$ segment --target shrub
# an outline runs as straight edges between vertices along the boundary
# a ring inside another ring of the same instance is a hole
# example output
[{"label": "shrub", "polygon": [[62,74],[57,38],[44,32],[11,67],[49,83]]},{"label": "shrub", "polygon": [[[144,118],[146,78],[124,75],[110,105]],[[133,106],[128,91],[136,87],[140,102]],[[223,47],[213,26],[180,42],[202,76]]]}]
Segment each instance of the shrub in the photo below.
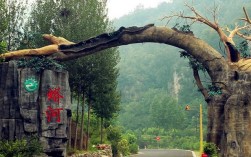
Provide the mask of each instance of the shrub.
[{"label": "shrub", "polygon": [[218,155],[217,150],[217,146],[213,143],[206,143],[204,146],[204,153],[205,153],[211,157],[217,157]]},{"label": "shrub", "polygon": [[138,153],[138,149],[137,138],[135,134],[131,133],[127,133],[123,135],[123,139],[124,137],[128,142],[129,148],[129,152],[132,154],[134,154]]},{"label": "shrub", "polygon": [[129,145],[129,149],[130,153],[135,154],[139,153],[138,152],[138,145],[135,143]]},{"label": "shrub", "polygon": [[42,147],[37,138],[33,137],[29,138],[20,140],[10,141],[0,141],[0,157],[1,157],[1,155],[5,157],[31,157],[35,155],[39,155],[42,151]]},{"label": "shrub", "polygon": [[119,152],[120,152],[125,156],[130,154],[129,149],[129,144],[127,140],[126,139],[122,139],[118,144],[118,148]]},{"label": "shrub", "polygon": [[112,148],[112,152],[114,156],[118,156],[119,152],[118,144],[120,141],[122,137],[121,134],[121,129],[118,127],[109,126],[107,129],[107,138],[111,143]]}]

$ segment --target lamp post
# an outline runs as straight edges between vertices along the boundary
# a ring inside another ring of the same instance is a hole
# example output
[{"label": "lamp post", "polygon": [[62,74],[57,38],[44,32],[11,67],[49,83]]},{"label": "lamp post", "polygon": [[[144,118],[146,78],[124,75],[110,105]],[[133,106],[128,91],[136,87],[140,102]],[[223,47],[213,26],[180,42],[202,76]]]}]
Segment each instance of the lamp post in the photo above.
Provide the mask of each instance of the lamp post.
[{"label": "lamp post", "polygon": [[[200,124],[200,129],[199,127],[200,133],[200,154],[203,154],[203,128],[202,121],[203,119],[202,116],[203,118],[202,113],[202,105],[200,104],[199,114]],[[189,105],[186,105],[185,109],[186,111],[190,111],[191,110]]]}]

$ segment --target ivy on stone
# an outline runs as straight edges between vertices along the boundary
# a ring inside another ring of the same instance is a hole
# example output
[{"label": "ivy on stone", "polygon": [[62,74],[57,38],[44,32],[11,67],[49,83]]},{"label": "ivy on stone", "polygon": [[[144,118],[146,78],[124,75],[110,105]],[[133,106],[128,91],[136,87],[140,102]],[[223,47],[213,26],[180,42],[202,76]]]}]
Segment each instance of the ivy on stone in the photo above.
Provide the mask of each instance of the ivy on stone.
[{"label": "ivy on stone", "polygon": [[213,85],[208,85],[208,90],[209,90],[208,94],[211,96],[217,95],[221,95],[222,93],[221,88]]},{"label": "ivy on stone", "polygon": [[36,72],[39,73],[42,71],[47,69],[52,70],[58,70],[60,71],[64,69],[64,66],[60,64],[56,61],[52,59],[44,57],[45,56],[41,56],[37,57],[27,58],[22,58],[17,61],[18,68],[30,68]]},{"label": "ivy on stone", "polygon": [[248,44],[249,43],[245,40],[244,40],[240,42],[237,47],[241,53],[240,52],[241,56],[241,57],[246,58],[247,58],[251,56],[250,54],[250,50]]}]

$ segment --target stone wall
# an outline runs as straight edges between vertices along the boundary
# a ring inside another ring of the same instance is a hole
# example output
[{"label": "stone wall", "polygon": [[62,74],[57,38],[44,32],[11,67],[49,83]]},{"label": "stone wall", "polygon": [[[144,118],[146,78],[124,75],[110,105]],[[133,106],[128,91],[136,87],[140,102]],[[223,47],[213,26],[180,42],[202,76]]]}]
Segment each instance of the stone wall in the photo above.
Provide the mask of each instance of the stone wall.
[{"label": "stone wall", "polygon": [[0,139],[3,140],[3,139],[8,140],[21,139],[24,135],[24,125],[23,120],[20,113],[19,102],[19,91],[18,93],[19,86],[17,69],[16,65],[12,62],[8,63],[4,63],[0,64],[0,108],[1,112],[0,117]]},{"label": "stone wall", "polygon": [[70,105],[70,89],[68,81],[68,73],[65,71],[57,71],[45,70],[39,73],[34,72],[30,69],[18,69],[15,61],[0,63],[0,112],[1,110],[0,119],[0,140],[9,140],[20,139],[26,136],[33,135],[38,135],[43,146],[45,153],[49,156],[65,156],[68,130],[68,121],[71,114]]}]

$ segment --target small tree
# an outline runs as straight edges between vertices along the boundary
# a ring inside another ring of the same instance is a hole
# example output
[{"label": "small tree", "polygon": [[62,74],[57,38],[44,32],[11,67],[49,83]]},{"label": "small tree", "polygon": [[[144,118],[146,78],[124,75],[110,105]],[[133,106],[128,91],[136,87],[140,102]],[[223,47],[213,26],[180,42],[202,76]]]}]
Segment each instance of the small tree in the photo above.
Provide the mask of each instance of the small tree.
[{"label": "small tree", "polygon": [[119,155],[119,145],[118,145],[122,138],[121,129],[118,127],[109,126],[107,129],[107,138],[111,143],[113,156],[116,157]]},{"label": "small tree", "polygon": [[128,141],[125,139],[121,139],[121,141],[119,141],[118,146],[119,153],[120,151],[122,154],[122,155],[126,156],[130,154],[129,145]]}]

